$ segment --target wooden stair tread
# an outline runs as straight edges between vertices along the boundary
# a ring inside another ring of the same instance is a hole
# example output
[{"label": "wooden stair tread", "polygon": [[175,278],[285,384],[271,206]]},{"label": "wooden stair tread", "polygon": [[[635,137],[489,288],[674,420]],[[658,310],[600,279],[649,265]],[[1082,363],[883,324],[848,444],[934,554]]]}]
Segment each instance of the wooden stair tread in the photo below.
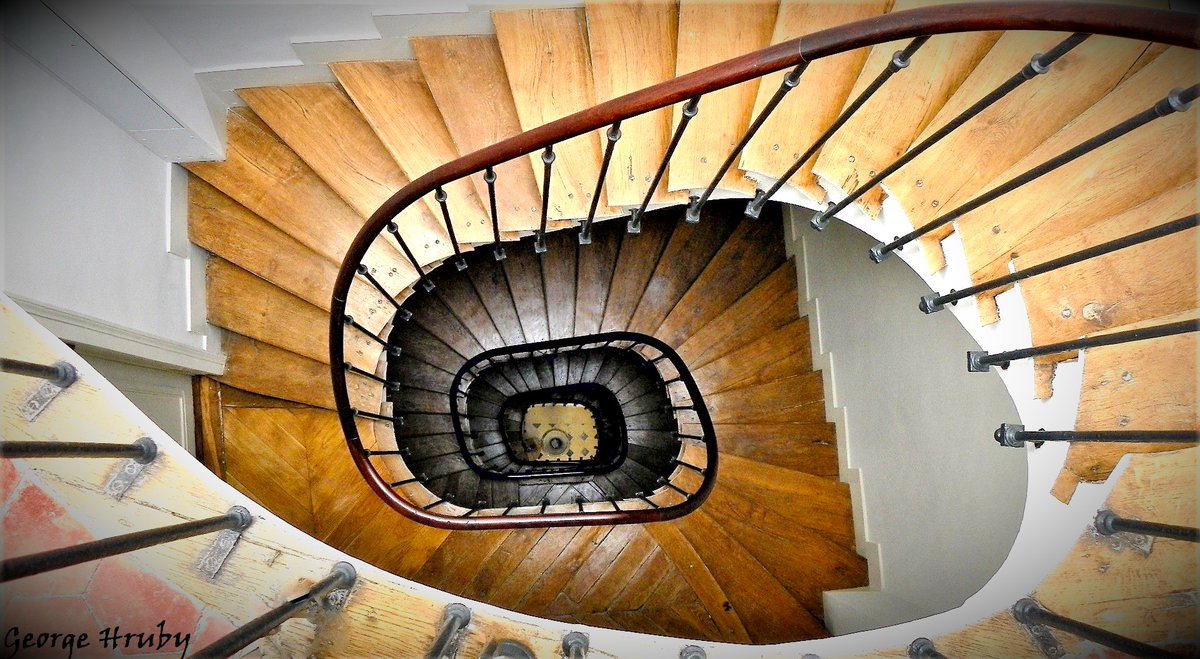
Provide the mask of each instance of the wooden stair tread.
[{"label": "wooden stair tread", "polygon": [[[1145,49],[1146,44],[1131,40],[1093,36],[1056,62],[1048,73],[1025,84],[946,137],[884,182],[889,194],[898,199],[915,228],[923,225],[986,190],[982,187],[1110,91]],[[920,142],[1020,70],[1034,54],[1047,52],[1067,35],[1057,33],[1013,31],[1003,35],[914,142]],[[926,241],[931,272],[940,270],[945,261],[937,240]]]},{"label": "wooden stair tread", "polygon": [[642,233],[638,234],[621,234],[621,245],[614,268],[600,327],[601,332],[622,331],[626,330],[646,287],[659,261],[660,256],[672,234],[673,224],[661,215],[652,215],[643,221]]},{"label": "wooden stair tread", "polygon": [[[583,9],[558,9],[493,11],[492,18],[522,130],[529,130],[595,105],[591,63],[588,51],[586,20]],[[548,204],[550,219],[581,219],[587,216],[601,164],[601,133],[581,135],[553,146],[556,155],[551,174],[550,199],[542,201]],[[543,183],[544,168],[540,151],[528,155],[540,191]],[[597,215],[602,216],[618,215],[617,211],[609,209],[602,190]]]},{"label": "wooden stair tread", "polygon": [[537,543],[545,533],[546,529],[530,529],[528,530],[513,530],[501,544],[473,575],[464,575],[472,578],[466,588],[461,593],[474,599],[486,600],[491,592],[496,589]]},{"label": "wooden stair tread", "polygon": [[806,474],[763,463],[758,463],[733,455],[721,455],[719,484],[759,507],[770,510],[791,520],[793,524],[813,531],[844,547],[854,547],[854,533],[850,510],[851,505],[848,486],[843,483]]},{"label": "wooden stair tread", "polygon": [[[769,0],[749,0],[745,2],[707,2],[700,0],[681,0],[679,11],[676,75],[683,75],[769,46],[777,10],[777,2]],[[742,84],[706,94],[700,100],[698,113],[690,122],[672,159],[668,178],[670,191],[704,189],[709,185],[721,165],[742,137],[752,118],[751,111],[760,81],[752,80]],[[723,191],[752,195],[755,187],[738,170],[735,164],[721,179],[718,186]],[[674,126],[682,119],[682,103],[674,108]]]},{"label": "wooden stair tread", "polygon": [[[1193,144],[1198,139],[1195,117],[1188,113],[1177,113],[1157,120],[1022,187],[1020,191],[988,204],[957,220],[957,226],[973,281],[979,282],[1007,273],[1010,257],[1060,235],[1078,232],[1196,177],[1197,155],[1193,149],[1162,149],[1163,144]],[[1193,83],[1200,72],[1200,66],[1192,51],[1172,47],[984,187],[989,189],[1102,132],[1167,95],[1171,89]],[[987,324],[998,317],[988,297],[980,295],[980,319]]]},{"label": "wooden stair tread", "polygon": [[[673,2],[640,1],[617,3],[592,1],[586,4],[586,17],[596,103],[602,103],[671,79],[675,76],[678,6]],[[614,147],[611,166],[605,178],[605,192],[609,205],[630,206],[640,205],[667,149],[672,134],[672,113],[668,107],[621,122],[622,137]],[[686,202],[686,194],[667,194],[664,176],[649,201],[653,204]]]},{"label": "wooden stair tread", "polygon": [[835,432],[833,423],[819,422],[713,424],[721,454],[731,454],[750,460],[834,480],[838,479],[839,471]]},{"label": "wooden stair tread", "polygon": [[818,422],[825,420],[822,377],[818,371],[757,385],[705,395],[705,403],[714,422],[721,423],[750,422],[787,422],[791,421]]},{"label": "wooden stair tread", "polygon": [[545,294],[538,254],[533,251],[532,242],[524,241],[513,245],[507,251],[507,257],[503,262],[512,297],[523,332],[527,343],[550,340]]},{"label": "wooden stair tread", "polygon": [[593,244],[578,249],[577,278],[573,333],[578,337],[598,333],[602,322],[622,238],[623,225],[619,222],[611,222],[593,226]]},{"label": "wooden stair tread", "polygon": [[[244,390],[286,400],[300,402],[327,409],[335,409],[333,398],[329,365],[296,354],[286,350],[239,335],[230,333],[225,348],[227,356],[225,371],[217,380]],[[373,412],[379,409],[381,386],[354,374],[347,374],[351,404],[360,409]]]},{"label": "wooden stair tread", "polygon": [[[861,71],[867,54],[865,49],[856,49],[850,52],[817,60],[809,64],[802,75],[799,84],[772,113],[747,146],[740,159],[740,167],[744,170],[776,179],[796,161],[836,119]],[[783,0],[780,4],[770,44],[775,44],[825,29],[886,13],[890,0],[879,0],[811,3],[804,0]],[[812,173],[813,157],[789,181],[815,202],[823,202],[826,194]],[[788,71],[781,71],[761,77],[752,115],[757,115],[779,88]]]},{"label": "wooden stair tread", "polygon": [[[546,236],[547,251],[540,255],[549,338],[554,339],[568,338],[574,335],[576,289],[577,245],[575,232],[561,231]],[[589,249],[586,245],[581,249]]]},{"label": "wooden stair tread", "polygon": [[445,306],[438,297],[431,294],[424,297],[421,304],[413,306],[413,318],[409,322],[419,325],[430,334],[438,338],[466,359],[483,352],[481,344],[474,338],[469,329],[463,325],[450,309]]},{"label": "wooden stair tread", "polygon": [[509,346],[526,342],[521,324],[509,287],[503,264],[485,256],[480,262],[473,263],[468,270],[468,274],[479,298],[481,299],[498,331]]},{"label": "wooden stair tread", "polygon": [[538,541],[509,574],[489,598],[489,602],[505,608],[514,608],[530,590],[534,582],[563,551],[580,531],[580,527],[555,527],[547,530]]},{"label": "wooden stair tread", "polygon": [[780,218],[776,208],[765,212],[765,217],[740,222],[654,332],[655,337],[677,346],[717,316],[783,263],[786,258]]},{"label": "wooden stair tread", "polygon": [[[847,193],[855,189],[906,151],[1000,36],[997,32],[974,32],[934,36],[913,56],[910,66],[898,72],[852,117],[848,120],[826,144],[814,164],[813,172]],[[909,40],[876,45],[872,48],[848,100],[856,98],[886,67],[896,52],[906,47]],[[863,195],[857,203],[872,217],[877,216],[882,202],[882,192],[877,188]],[[891,11],[900,11],[930,4],[929,0],[897,0]]]},{"label": "wooden stair tread", "polygon": [[494,324],[486,307],[469,279],[454,272],[448,272],[435,280],[436,287],[433,293],[472,335],[485,350],[499,348],[505,345],[504,339]]},{"label": "wooden stair tread", "polygon": [[[238,108],[227,115],[227,158],[222,163],[192,163],[185,165],[189,170],[317,253],[340,264],[363,221],[322,179],[255,116],[248,109]],[[363,261],[375,269],[382,284],[393,295],[408,288],[416,278],[413,268],[397,249],[376,241]],[[321,222],[309,222],[313,216],[322,218]]]},{"label": "wooden stair tread", "polygon": [[531,582],[531,586],[519,605],[519,609],[535,615],[545,615],[561,590],[580,568],[595,546],[599,545],[614,527],[597,526],[582,528],[536,579]]},{"label": "wooden stair tread", "polygon": [[795,265],[791,258],[787,261],[714,320],[675,348],[691,369],[696,369],[753,341],[753,337],[778,328],[797,319],[799,315],[794,300],[797,293]]},{"label": "wooden stair tread", "polygon": [[[409,180],[413,180],[460,156],[417,62],[411,61],[388,62],[346,62],[329,64],[331,69],[379,140]],[[492,241],[491,221],[474,187],[466,179],[446,184],[447,204],[458,243],[483,243]],[[433,220],[432,227],[420,226],[429,232],[422,240],[410,240],[408,232],[403,235],[414,247],[438,239],[442,239],[443,253],[448,240],[440,207],[430,194],[422,200],[429,210],[427,221]],[[402,218],[401,226],[412,223],[411,218]],[[416,232],[415,225],[408,230]]]},{"label": "wooden stair tread", "polygon": [[461,531],[451,532],[446,540],[413,577],[416,580],[435,588],[459,594],[464,586],[461,575],[476,573],[480,565],[501,545],[511,532],[510,530],[473,532]]},{"label": "wooden stair tread", "polygon": [[742,388],[811,372],[811,343],[807,318],[800,318],[778,329],[765,334],[745,346],[692,371],[693,376],[702,393],[707,395],[731,389]]},{"label": "wooden stair tread", "polygon": [[[460,154],[468,154],[519,134],[522,130],[496,36],[480,36],[453,36],[412,38],[409,42],[446,126]],[[534,230],[539,224],[541,201],[539,187],[529,160],[520,158],[495,166],[497,178],[495,184],[500,229],[505,232]],[[486,207],[489,203],[488,187],[481,173],[470,177],[478,197]],[[480,105],[486,99],[487,111],[480,111]]]}]

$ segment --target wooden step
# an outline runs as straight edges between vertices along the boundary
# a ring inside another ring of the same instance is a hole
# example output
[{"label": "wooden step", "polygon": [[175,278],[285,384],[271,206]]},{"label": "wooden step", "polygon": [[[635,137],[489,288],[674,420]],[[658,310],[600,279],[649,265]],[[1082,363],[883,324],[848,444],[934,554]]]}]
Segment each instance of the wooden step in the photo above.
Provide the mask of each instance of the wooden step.
[{"label": "wooden step", "polygon": [[696,594],[705,609],[714,622],[722,640],[739,643],[750,643],[751,639],[739,611],[735,611],[725,591],[706,565],[704,559],[681,531],[676,523],[646,525],[645,530],[651,534],[659,546]]},{"label": "wooden step", "polygon": [[509,287],[503,264],[485,256],[472,264],[468,271],[468,275],[479,297],[485,306],[495,326],[507,345],[514,345],[526,342],[521,323]]},{"label": "wooden step", "polygon": [[675,211],[664,211],[647,217],[643,222],[642,232],[638,234],[623,233],[620,237],[621,245],[614,268],[600,327],[600,332],[625,331],[655,270],[662,252],[671,236],[679,213]]},{"label": "wooden step", "polygon": [[[227,158],[222,163],[190,163],[185,166],[192,172],[311,249],[339,264],[364,221],[321,180],[319,176],[248,109],[238,108],[227,114]],[[397,249],[382,241],[376,241],[363,260],[373,268],[384,287],[394,295],[408,288],[416,278],[412,266]],[[321,217],[321,222],[310,222],[311,217]]]},{"label": "wooden step", "polygon": [[811,372],[811,348],[807,318],[801,318],[773,331],[769,332],[743,347],[692,371],[693,376],[702,393],[707,395],[723,391],[757,385],[787,377],[802,375]]},{"label": "wooden step", "polygon": [[413,314],[411,322],[416,324],[451,348],[465,359],[472,357],[482,352],[483,348],[470,332],[442,302],[439,298],[431,294],[424,294],[419,300],[419,304],[415,304],[411,307]]},{"label": "wooden step", "polygon": [[[330,64],[331,69],[388,151],[411,181],[441,166],[461,156],[452,139],[418,64],[412,61],[392,62],[347,62]],[[459,243],[483,243],[493,241],[491,219],[475,189],[467,180],[449,182],[443,188],[447,194],[446,202],[455,231],[455,236]],[[432,210],[443,239],[445,239],[444,220],[440,207],[431,195],[423,198]]]},{"label": "wooden step", "polygon": [[[912,58],[910,66],[898,72],[851,118],[838,131],[826,144],[814,164],[813,172],[845,192],[852,191],[907,150],[1001,35],[996,32],[971,32],[932,37]],[[856,98],[887,66],[895,53],[908,45],[908,40],[881,44],[873,47],[849,96],[849,100]],[[862,197],[857,204],[872,217],[878,215],[883,195],[877,188]],[[897,0],[891,11],[900,11],[930,4],[930,0]]]},{"label": "wooden step", "polygon": [[531,240],[511,245],[507,250],[507,258],[502,261],[514,303],[526,341],[531,342],[545,341],[550,339],[544,287],[542,279],[539,257],[534,251]]},{"label": "wooden step", "polygon": [[[678,7],[675,3],[649,0],[623,3],[587,2],[586,15],[591,64],[594,72],[595,102],[601,103],[666,81],[675,77]],[[615,144],[611,166],[604,181],[608,203],[614,206],[635,206],[641,204],[666,152],[672,133],[672,113],[668,107],[621,122],[622,138]],[[667,193],[667,178],[663,177],[650,200],[651,204],[684,203],[687,199],[684,193]]]},{"label": "wooden step", "polygon": [[854,547],[854,531],[851,516],[851,505],[848,486],[843,483],[745,459],[734,455],[722,455],[720,465],[722,485],[758,506],[782,516],[795,525],[818,533],[841,546],[849,548]]},{"label": "wooden step", "polygon": [[[496,36],[454,36],[413,38],[409,42],[446,126],[460,154],[465,155],[523,133]],[[501,231],[507,232],[535,230],[539,227],[541,202],[540,189],[529,160],[519,158],[496,166],[495,190]],[[489,208],[488,188],[482,173],[470,177],[478,197]]]},{"label": "wooden step", "polygon": [[581,531],[581,527],[559,527],[549,529],[543,534],[529,552],[524,556],[491,594],[489,602],[502,607],[511,609],[517,606],[526,596],[535,582]]},{"label": "wooden step", "polygon": [[795,302],[797,293],[795,264],[789,259],[720,315],[678,346],[677,351],[691,369],[696,369],[716,359],[750,343],[757,337],[795,321],[799,316]]},{"label": "wooden step", "polygon": [[817,422],[825,420],[822,378],[818,371],[761,384],[705,395],[705,401],[714,422],[721,423],[752,422]]},{"label": "wooden step", "polygon": [[500,531],[457,531],[450,534],[412,578],[431,587],[461,595],[460,589],[466,585],[462,575],[474,575],[480,566],[504,541],[511,533],[510,529]]},{"label": "wooden step", "polygon": [[575,232],[559,231],[546,237],[547,251],[540,255],[549,337],[553,339],[569,338],[574,335],[576,286],[577,249],[588,249],[588,246],[578,247]]},{"label": "wooden step", "polygon": [[488,350],[503,347],[505,343],[470,280],[452,267],[448,271],[444,269],[438,272],[434,280],[437,286],[433,293],[447,309],[451,311],[463,327],[467,329],[483,348]]},{"label": "wooden step", "polygon": [[603,319],[624,230],[623,222],[614,222],[593,226],[593,244],[580,247],[578,254],[576,295],[573,332],[576,337],[598,333]]},{"label": "wooden step", "polygon": [[[222,259],[214,258],[208,262],[206,297],[209,322],[217,326],[320,362],[329,364],[329,318],[327,312]],[[346,332],[342,338],[346,360],[359,368],[374,373],[383,348],[358,331]]]},{"label": "wooden step", "polygon": [[[1056,62],[1047,74],[1031,80],[946,137],[884,182],[887,192],[898,199],[914,227],[921,227],[945,212],[983,192],[985,185],[1113,89],[1147,47],[1145,43],[1132,40],[1093,36]],[[922,141],[1024,67],[1035,53],[1046,53],[1068,35],[1060,33],[1012,31],[1003,35],[914,142]],[[945,262],[937,237],[923,242],[931,271],[941,270]]]},{"label": "wooden step", "polygon": [[[241,335],[230,333],[224,347],[227,355],[225,371],[217,380],[240,389],[285,400],[294,401],[327,409],[335,409],[331,384],[331,373],[329,365]],[[351,405],[361,410],[375,412],[380,409],[382,387],[377,383],[351,373],[346,375],[349,383]]]},{"label": "wooden step", "polygon": [[[526,131],[594,106],[594,90],[584,11],[580,9],[560,9],[495,11],[492,17],[521,126]],[[604,135],[602,131],[576,137],[554,146],[556,157],[552,169],[549,204],[550,219],[584,219],[587,215],[600,169],[602,154],[600,145]],[[541,150],[529,155],[538,189],[542,189],[544,170]],[[608,208],[602,190],[598,216],[612,216],[620,213]]]},{"label": "wooden step", "polygon": [[[411,178],[402,171],[349,96],[334,83],[259,88],[239,90],[239,95],[260,118],[282,139],[362,218],[369,218],[393,194],[408,185]],[[396,219],[402,235],[419,262],[424,265],[441,261],[452,252],[435,203],[427,198],[405,210]]]},{"label": "wooden step", "polygon": [[741,221],[655,331],[654,335],[672,345],[679,345],[749,291],[786,260],[778,208],[764,209],[764,216],[756,220]]},{"label": "wooden step", "polygon": [[[680,4],[676,70],[676,75],[683,75],[738,56],[759,50],[769,45],[777,11],[777,3],[769,0],[749,0],[745,2],[708,2],[701,0],[682,0]],[[675,152],[669,173],[669,189],[673,191],[703,189],[708,186],[749,125],[759,81],[755,79],[730,88],[707,94],[700,100],[698,113],[690,122]],[[721,179],[718,186],[722,191],[753,195],[754,185],[736,168],[736,162]],[[682,106],[674,108],[674,126],[682,119]]]},{"label": "wooden step", "polygon": [[713,424],[721,454],[728,453],[750,460],[834,480],[838,480],[839,472],[835,431],[833,423],[823,422]]},{"label": "wooden step", "polygon": [[[744,150],[739,165],[743,170],[776,179],[800,157],[836,119],[861,71],[867,55],[867,49],[857,49],[847,53],[818,60],[807,65],[798,85],[773,112]],[[802,0],[783,0],[780,4],[771,40],[775,44],[822,30],[879,15],[887,11],[891,0],[877,0],[829,3],[813,3]],[[824,202],[825,192],[812,173],[813,157],[789,181],[815,202]],[[788,71],[781,71],[761,77],[754,105],[755,117],[780,87]]]},{"label": "wooden step", "polygon": [[[1189,111],[1161,118],[1026,185],[1014,193],[986,205],[956,221],[972,278],[976,283],[1007,273],[1010,258],[1060,236],[1089,231],[1090,227],[1196,177],[1198,155],[1193,148],[1164,148],[1164,145],[1191,145],[1197,142],[1196,116]],[[1172,47],[984,187],[991,188],[1108,129],[1166,96],[1174,88],[1193,84],[1200,73],[1200,66],[1192,51]],[[998,319],[991,294],[977,296],[981,320],[987,324]]]}]

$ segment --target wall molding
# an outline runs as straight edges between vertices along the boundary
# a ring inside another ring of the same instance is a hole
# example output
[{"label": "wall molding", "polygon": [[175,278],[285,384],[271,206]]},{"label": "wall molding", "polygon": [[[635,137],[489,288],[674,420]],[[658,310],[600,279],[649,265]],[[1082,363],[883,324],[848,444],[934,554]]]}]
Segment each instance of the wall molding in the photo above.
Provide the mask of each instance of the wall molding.
[{"label": "wall molding", "polygon": [[172,341],[148,333],[118,325],[111,322],[10,293],[9,297],[20,307],[64,342],[86,346],[102,353],[109,353],[122,360],[194,374],[218,375],[224,372],[225,355],[219,348],[210,350]]}]

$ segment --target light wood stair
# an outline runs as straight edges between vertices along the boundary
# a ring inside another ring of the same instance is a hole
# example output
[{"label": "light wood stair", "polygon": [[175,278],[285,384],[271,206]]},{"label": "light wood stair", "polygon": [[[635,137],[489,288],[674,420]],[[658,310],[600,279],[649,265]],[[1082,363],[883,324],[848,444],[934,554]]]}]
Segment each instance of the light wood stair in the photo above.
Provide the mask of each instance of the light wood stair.
[{"label": "light wood stair", "polygon": [[[779,642],[823,635],[820,591],[863,585],[866,565],[854,550],[847,489],[838,479],[833,427],[826,421],[820,376],[812,371],[807,321],[797,313],[794,264],[783,260],[776,213],[751,223],[721,220],[710,207],[699,225],[648,221],[639,236],[623,234],[620,220],[595,225],[621,235],[577,248],[574,230],[549,234],[545,256],[510,241],[505,262],[471,268],[456,283],[439,286],[441,320],[417,319],[402,334],[406,341],[466,358],[496,343],[527,342],[627,328],[658,336],[676,348],[698,376],[716,424],[722,462],[719,486],[701,511],[675,522],[639,527],[453,532],[423,527],[392,512],[370,492],[349,461],[334,415],[327,354],[329,299],[337,264],[365,218],[391,193],[439,164],[621,94],[822,27],[917,4],[900,1],[825,6],[801,2],[589,4],[587,8],[496,12],[496,36],[414,39],[415,62],[346,62],[333,67],[339,83],[242,90],[248,106],[229,113],[227,160],[189,165],[191,239],[220,258],[210,266],[210,322],[230,332],[228,370],[211,386],[220,436],[209,466],[247,493],[316,537],[378,566],[443,590],[564,621],[733,642]],[[917,226],[1109,126],[1197,78],[1194,52],[1094,37],[1042,76],[920,157],[855,206],[873,218],[888,194]],[[1195,115],[1182,113],[1152,125],[961,219],[954,229],[975,282],[1085,246],[1195,211],[1196,152],[1162,145],[1196,144]],[[969,34],[935,37],[792,180],[791,190],[823,203],[827,186],[847,193],[1065,34]],[[1195,230],[1169,241],[1021,285],[1035,344],[1196,313]],[[1181,337],[1088,351],[1077,428],[1197,427],[1194,341]],[[750,197],[757,182],[778,175],[884,67],[901,42],[816,62],[720,182],[718,196]],[[780,82],[777,74],[705,97],[651,202],[676,205],[704,186]],[[681,113],[678,105],[625,122],[596,217],[616,217],[640,202]],[[557,145],[550,190],[551,229],[573,226],[587,215],[605,141],[602,130]],[[542,160],[539,151],[496,167],[500,231],[507,241],[536,229],[541,209]],[[456,235],[464,251],[492,240],[486,185],[480,175],[447,188]],[[452,253],[438,207],[430,197],[397,218],[401,234],[427,271]],[[1075,445],[1055,491],[1065,501],[1080,481],[1103,480],[1129,448]],[[418,274],[390,238],[378,241],[366,259],[373,275],[398,302],[411,295]],[[362,276],[352,289],[347,313],[380,337],[391,332],[392,305]],[[241,448],[290,434],[277,419],[304,416],[305,453],[291,448],[265,463]],[[379,373],[380,346],[360,336],[347,346],[350,363]],[[354,406],[381,410],[376,384],[351,374]],[[311,495],[308,508],[295,493],[257,488],[278,469]],[[943,268],[941,232],[921,244],[932,271]],[[438,332],[437,324],[487,321],[489,334]],[[998,318],[990,293],[977,299],[984,323]],[[1093,321],[1082,310],[1093,302],[1106,309]],[[1162,259],[1190,266],[1164,270]],[[453,360],[429,366],[449,373]]]}]

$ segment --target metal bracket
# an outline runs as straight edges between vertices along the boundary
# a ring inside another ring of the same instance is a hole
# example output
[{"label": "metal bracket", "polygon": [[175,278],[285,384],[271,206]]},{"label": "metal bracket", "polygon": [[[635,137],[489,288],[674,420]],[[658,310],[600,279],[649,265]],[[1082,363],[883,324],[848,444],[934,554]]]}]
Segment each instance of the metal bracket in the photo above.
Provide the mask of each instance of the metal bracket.
[{"label": "metal bracket", "polygon": [[689,204],[686,210],[684,220],[688,224],[696,224],[700,222],[700,216],[699,197],[695,195],[691,195],[689,198]]},{"label": "metal bracket", "polygon": [[1111,511],[1106,510],[1099,512],[1094,521],[1094,538],[1098,541],[1107,544],[1114,553],[1119,553],[1127,548],[1147,556],[1151,553],[1154,540],[1153,535],[1119,531],[1110,526],[1115,516]]},{"label": "metal bracket", "polygon": [[[937,298],[941,296],[935,291],[921,297],[919,304],[919,309],[926,314],[930,314],[941,310],[945,308],[944,303],[938,303]],[[954,293],[953,289],[949,292]]]},{"label": "metal bracket", "polygon": [[822,231],[829,225],[832,216],[829,213],[831,209],[836,205],[832,203],[828,203],[825,211],[815,213],[810,220],[810,226],[818,231]]},{"label": "metal bracket", "polygon": [[253,522],[253,518],[249,510],[241,506],[235,506],[230,509],[230,513],[238,515],[243,518],[243,522],[238,528],[221,530],[209,546],[201,553],[194,567],[210,582],[215,581],[217,575],[234,548],[243,533]]},{"label": "metal bracket", "polygon": [[745,216],[752,219],[759,219],[763,206],[766,202],[765,191],[761,189],[756,189],[754,198],[748,203],[744,213]]},{"label": "metal bracket", "polygon": [[990,366],[981,362],[982,359],[988,356],[989,352],[983,349],[978,351],[968,351],[967,356],[967,370],[972,373],[989,371]]},{"label": "metal bracket", "polygon": [[885,252],[883,251],[886,245],[883,243],[879,243],[869,249],[869,258],[875,263],[881,263],[887,256],[891,252]]},{"label": "metal bracket", "polygon": [[494,248],[493,252],[494,260],[499,261],[506,259],[506,252],[504,248],[498,246]]},{"label": "metal bracket", "polygon": [[57,396],[73,384],[77,377],[77,373],[73,366],[65,362],[59,362],[54,365],[62,370],[64,374],[62,378],[55,380],[43,380],[37,388],[27,396],[23,402],[19,405],[18,410],[22,417],[28,422],[33,422],[49,405]]},{"label": "metal bracket", "polygon": [[1025,429],[1024,425],[1018,424],[1014,424],[1002,423],[997,429],[994,434],[995,440],[1002,446],[1012,448],[1022,448],[1025,444],[1024,440],[1017,439],[1017,434]]},{"label": "metal bracket", "polygon": [[135,459],[127,459],[117,465],[104,487],[104,493],[109,495],[118,500],[129,490],[140,475],[148,465]]},{"label": "metal bracket", "polygon": [[629,218],[626,228],[627,233],[632,234],[640,234],[642,229],[642,215],[637,208],[631,212],[630,220]]},{"label": "metal bracket", "polygon": [[1066,652],[1047,626],[1037,624],[1030,624],[1025,621],[1025,611],[1037,606],[1036,602],[1029,598],[1023,598],[1012,607],[1011,612],[1015,620],[1025,629],[1040,652],[1049,659],[1056,659],[1065,656]]}]

